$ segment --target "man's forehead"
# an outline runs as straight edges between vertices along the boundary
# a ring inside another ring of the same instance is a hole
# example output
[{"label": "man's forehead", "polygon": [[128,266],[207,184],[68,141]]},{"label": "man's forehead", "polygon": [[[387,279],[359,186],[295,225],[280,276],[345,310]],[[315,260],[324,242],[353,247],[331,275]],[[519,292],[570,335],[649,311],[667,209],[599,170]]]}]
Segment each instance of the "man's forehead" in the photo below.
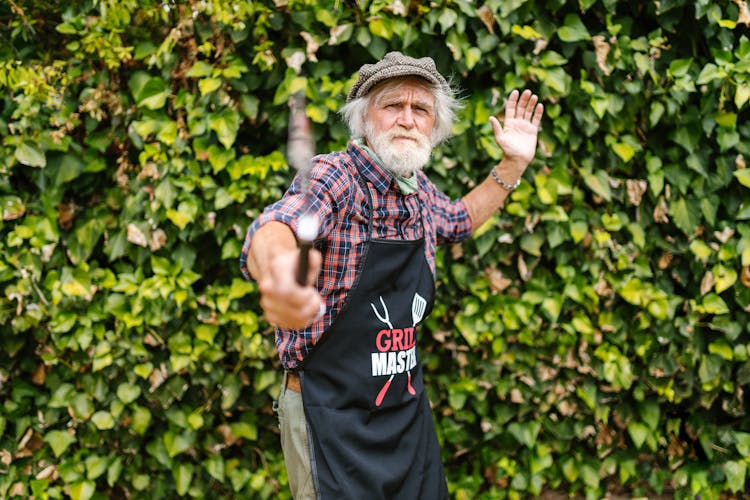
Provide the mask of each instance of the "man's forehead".
[{"label": "man's forehead", "polygon": [[429,83],[421,78],[411,77],[395,79],[386,81],[381,84],[373,91],[375,99],[380,100],[397,100],[411,98],[431,104],[435,102],[435,95],[433,90]]}]

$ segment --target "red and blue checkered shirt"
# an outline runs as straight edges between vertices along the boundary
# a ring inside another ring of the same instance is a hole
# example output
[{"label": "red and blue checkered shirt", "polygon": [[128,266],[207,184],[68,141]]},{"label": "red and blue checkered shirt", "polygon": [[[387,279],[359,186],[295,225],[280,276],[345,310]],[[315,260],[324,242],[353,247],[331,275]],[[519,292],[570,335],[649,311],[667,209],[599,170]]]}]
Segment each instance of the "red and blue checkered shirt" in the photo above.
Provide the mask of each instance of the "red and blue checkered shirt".
[{"label": "red and blue checkered shirt", "polygon": [[271,221],[286,223],[295,233],[300,215],[310,210],[316,213],[320,222],[319,235],[314,246],[323,254],[322,268],[315,284],[325,302],[326,312],[319,320],[302,330],[276,329],[276,344],[284,369],[295,369],[337,316],[348,292],[352,287],[368,234],[368,222],[372,212],[367,202],[368,198],[358,173],[358,166],[369,187],[374,207],[373,239],[415,240],[425,236],[426,259],[434,275],[436,245],[458,243],[471,235],[471,219],[462,200],[452,201],[431,182],[422,171],[418,172],[418,189],[414,194],[405,195],[400,192],[393,176],[376,163],[363,149],[351,142],[346,151],[315,156],[310,174],[310,197],[306,201],[298,175],[282,199],[266,208],[259,218],[252,223],[247,232],[240,258],[241,271],[246,278],[251,279],[247,267],[247,255],[255,232],[263,225]]}]

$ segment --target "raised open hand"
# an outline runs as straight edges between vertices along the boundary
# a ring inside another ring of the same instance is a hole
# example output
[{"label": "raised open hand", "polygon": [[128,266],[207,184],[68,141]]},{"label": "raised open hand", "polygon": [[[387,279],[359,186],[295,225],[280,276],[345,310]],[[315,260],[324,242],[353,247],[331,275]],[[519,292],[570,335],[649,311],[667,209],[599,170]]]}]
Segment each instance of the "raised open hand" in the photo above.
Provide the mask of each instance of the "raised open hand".
[{"label": "raised open hand", "polygon": [[502,126],[496,117],[490,117],[494,132],[495,140],[504,152],[505,159],[517,163],[526,165],[532,161],[536,151],[537,137],[544,109],[542,104],[538,102],[538,97],[526,88],[519,96],[519,90],[513,90],[510,94],[506,105],[504,122]]}]

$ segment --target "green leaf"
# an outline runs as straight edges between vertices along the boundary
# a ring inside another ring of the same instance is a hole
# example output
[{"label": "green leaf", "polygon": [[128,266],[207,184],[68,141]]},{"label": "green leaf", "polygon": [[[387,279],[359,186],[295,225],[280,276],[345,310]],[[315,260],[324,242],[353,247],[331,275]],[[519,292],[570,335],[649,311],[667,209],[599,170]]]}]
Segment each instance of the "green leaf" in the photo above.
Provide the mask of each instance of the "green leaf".
[{"label": "green leaf", "polygon": [[627,429],[630,436],[637,449],[640,449],[648,437],[651,431],[645,424],[636,421],[632,421],[627,424]]},{"label": "green leaf", "polygon": [[257,428],[254,424],[247,422],[233,422],[229,426],[233,435],[240,438],[244,438],[253,441],[257,440],[258,436]]},{"label": "green leaf", "polygon": [[225,479],[225,462],[222,456],[217,454],[211,456],[206,460],[204,462],[204,466],[209,475],[218,481],[222,483]]},{"label": "green leaf", "polygon": [[639,405],[641,420],[646,424],[651,431],[657,431],[661,413],[659,403],[655,400],[649,400]]},{"label": "green leaf", "polygon": [[73,385],[69,383],[63,383],[55,389],[47,405],[52,408],[63,408],[67,407],[71,397],[75,394],[75,389]]},{"label": "green leaf", "polygon": [[690,251],[699,259],[704,261],[712,255],[713,251],[710,246],[703,241],[696,239],[691,242],[689,246]]},{"label": "green leaf", "polygon": [[649,300],[645,289],[639,279],[634,278],[627,281],[622,287],[617,290],[624,300],[634,305],[640,305],[644,304]]},{"label": "green leaf", "polygon": [[96,491],[96,483],[93,481],[81,481],[74,484],[70,487],[70,496],[71,500],[87,500],[91,499]]},{"label": "green leaf", "polygon": [[700,209],[692,203],[690,203],[682,196],[670,203],[669,212],[678,228],[682,230],[687,235],[693,235],[695,232],[700,222]]},{"label": "green leaf", "polygon": [[178,228],[183,229],[191,222],[193,221],[198,212],[198,206],[191,200],[182,202],[178,205],[177,209],[167,209],[167,216]]},{"label": "green leaf", "polygon": [[583,221],[571,221],[569,229],[571,237],[572,237],[575,243],[581,242],[588,233],[588,226],[587,222]]},{"label": "green leaf", "polygon": [[678,78],[682,77],[687,75],[691,66],[693,62],[693,58],[685,58],[681,59],[676,59],[672,61],[669,65],[669,72],[673,77]]},{"label": "green leaf", "polygon": [[715,294],[711,293],[704,297],[700,306],[696,307],[697,311],[709,314],[715,314],[719,315],[726,314],[730,312],[728,307],[722,298]]},{"label": "green leaf", "polygon": [[201,95],[205,95],[213,92],[219,89],[222,84],[222,80],[219,78],[204,78],[199,80],[198,84]]},{"label": "green leaf", "polygon": [[74,417],[83,420],[88,420],[94,412],[94,406],[90,399],[86,394],[79,393],[74,396],[70,402],[69,407]]},{"label": "green leaf", "polygon": [[117,388],[117,396],[124,404],[128,404],[134,401],[139,397],[141,393],[141,389],[138,385],[126,383],[120,383]]},{"label": "green leaf", "polygon": [[591,36],[580,18],[577,14],[571,13],[566,15],[563,26],[559,28],[557,34],[560,39],[565,42],[571,43],[590,39]]},{"label": "green leaf", "polygon": [[0,196],[0,220],[8,221],[16,219],[24,215],[26,211],[26,208],[21,198],[17,196]]},{"label": "green leaf", "polygon": [[240,124],[240,117],[237,111],[229,109],[225,109],[218,113],[213,113],[209,115],[209,125],[210,129],[216,132],[221,143],[227,150],[233,146]]},{"label": "green leaf", "polygon": [[107,468],[109,464],[107,457],[100,456],[96,454],[93,454],[86,457],[85,461],[86,471],[86,475],[87,479],[94,480],[99,477],[106,472]]},{"label": "green leaf", "polygon": [[747,463],[743,460],[739,460],[735,461],[726,461],[723,466],[726,477],[726,485],[729,490],[734,493],[737,493],[741,491],[745,491],[745,487],[747,474]]},{"label": "green leaf", "polygon": [[170,89],[167,83],[161,77],[153,77],[148,79],[134,96],[138,106],[153,110],[161,109],[166,103],[166,101],[170,94]]},{"label": "green leaf", "polygon": [[721,79],[726,78],[727,75],[726,72],[713,63],[709,63],[705,65],[696,79],[696,85],[703,85],[717,79]]},{"label": "green leaf", "polygon": [[14,156],[19,163],[32,167],[45,167],[47,162],[45,153],[35,143],[27,142],[23,142],[17,146]]},{"label": "green leaf", "polygon": [[613,150],[625,163],[630,161],[633,157],[635,153],[635,148],[631,144],[623,142],[617,142],[611,145]]},{"label": "green leaf", "polygon": [[750,168],[744,168],[746,169],[736,170],[733,173],[734,177],[745,187],[750,188]]},{"label": "green leaf", "polygon": [[107,411],[97,411],[91,418],[92,421],[99,430],[107,430],[115,428],[115,421],[111,413]]},{"label": "green leaf", "polygon": [[709,344],[708,349],[709,353],[715,354],[728,361],[732,361],[734,358],[734,352],[732,347],[724,341],[717,341]]},{"label": "green leaf", "polygon": [[750,84],[747,82],[742,82],[737,84],[734,101],[737,108],[739,109],[743,107],[750,99]]},{"label": "green leaf", "polygon": [[391,22],[385,18],[379,17],[374,17],[369,23],[369,29],[372,34],[379,37],[388,40],[392,38],[393,32],[391,28]]},{"label": "green leaf", "polygon": [[522,423],[516,422],[511,423],[508,427],[508,432],[521,444],[529,448],[533,448],[536,443],[539,432],[541,428],[541,423],[534,421],[530,422],[526,422]]},{"label": "green leaf", "polygon": [[173,476],[175,480],[177,495],[183,496],[187,494],[191,484],[194,472],[194,468],[193,464],[187,463],[188,464],[180,463],[173,468]]},{"label": "green leaf", "polygon": [[738,276],[736,271],[723,265],[719,264],[714,266],[712,270],[715,282],[715,292],[719,294],[733,286],[737,280]]},{"label": "green leaf", "polygon": [[76,439],[74,435],[67,431],[53,430],[45,434],[44,441],[51,447],[55,457],[60,457]]},{"label": "green leaf", "polygon": [[202,78],[207,77],[212,74],[214,70],[213,66],[212,66],[204,61],[197,61],[190,69],[186,74],[187,77],[198,78]]},{"label": "green leaf", "polygon": [[165,448],[170,457],[174,457],[188,450],[193,446],[194,440],[192,433],[184,433],[178,434],[171,430],[164,433],[163,441]]},{"label": "green leaf", "polygon": [[598,169],[594,174],[588,170],[581,170],[580,172],[583,177],[585,184],[596,194],[605,200],[610,201],[612,196],[607,172],[602,169]]},{"label": "green leaf", "polygon": [[152,418],[151,412],[148,408],[135,405],[133,408],[131,428],[138,434],[140,435],[144,435],[149,426]]},{"label": "green leaf", "polygon": [[64,156],[49,163],[49,170],[55,169],[54,180],[54,186],[60,186],[69,182],[78,177],[84,171],[84,163],[79,156],[71,154],[65,154]]}]

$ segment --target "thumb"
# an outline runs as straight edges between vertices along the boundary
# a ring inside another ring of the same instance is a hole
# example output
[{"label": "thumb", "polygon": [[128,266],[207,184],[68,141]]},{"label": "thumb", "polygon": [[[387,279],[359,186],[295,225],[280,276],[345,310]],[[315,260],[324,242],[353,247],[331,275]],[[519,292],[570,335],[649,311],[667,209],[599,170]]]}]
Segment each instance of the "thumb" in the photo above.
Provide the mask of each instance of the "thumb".
[{"label": "thumb", "polygon": [[493,128],[493,131],[496,136],[501,135],[503,131],[502,127],[499,121],[496,117],[492,116],[491,115],[489,119]]}]

